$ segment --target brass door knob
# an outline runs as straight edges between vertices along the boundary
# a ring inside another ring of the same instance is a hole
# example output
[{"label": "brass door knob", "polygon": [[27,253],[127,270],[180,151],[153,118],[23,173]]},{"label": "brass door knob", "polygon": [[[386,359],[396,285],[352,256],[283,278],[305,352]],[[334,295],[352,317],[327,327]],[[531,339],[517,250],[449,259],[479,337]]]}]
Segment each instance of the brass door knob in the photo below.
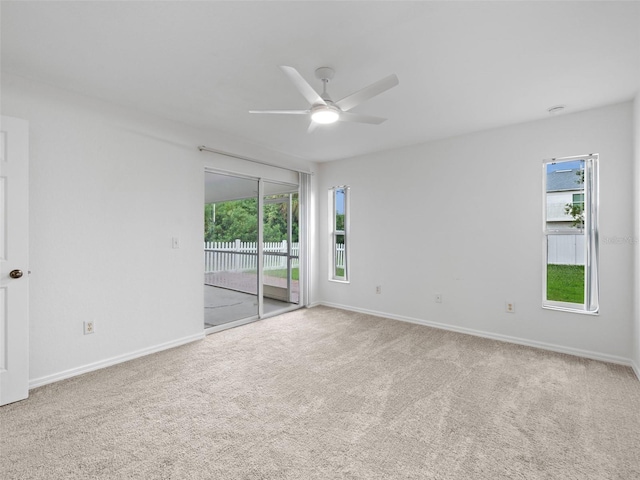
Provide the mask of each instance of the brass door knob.
[{"label": "brass door knob", "polygon": [[21,270],[15,269],[17,270],[12,270],[9,275],[10,275],[11,278],[16,279],[20,278],[23,276],[23,272]]}]

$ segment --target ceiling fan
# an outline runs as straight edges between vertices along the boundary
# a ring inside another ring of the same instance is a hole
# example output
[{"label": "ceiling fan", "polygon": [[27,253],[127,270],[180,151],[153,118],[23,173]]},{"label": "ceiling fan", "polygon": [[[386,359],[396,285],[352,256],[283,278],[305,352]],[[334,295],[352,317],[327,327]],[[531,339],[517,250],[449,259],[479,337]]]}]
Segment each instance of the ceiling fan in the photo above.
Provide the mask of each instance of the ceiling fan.
[{"label": "ceiling fan", "polygon": [[398,77],[394,73],[335,102],[331,98],[327,91],[327,85],[334,75],[334,70],[328,67],[321,67],[315,70],[315,75],[323,84],[322,94],[318,94],[300,74],[295,68],[288,66],[280,66],[281,69],[294,85],[310,104],[309,108],[305,110],[253,110],[248,113],[269,114],[310,115],[311,119],[310,132],[319,124],[329,124],[338,121],[344,121],[374,124],[379,124],[385,121],[385,118],[350,112],[353,108],[371,98],[378,95],[399,84]]}]

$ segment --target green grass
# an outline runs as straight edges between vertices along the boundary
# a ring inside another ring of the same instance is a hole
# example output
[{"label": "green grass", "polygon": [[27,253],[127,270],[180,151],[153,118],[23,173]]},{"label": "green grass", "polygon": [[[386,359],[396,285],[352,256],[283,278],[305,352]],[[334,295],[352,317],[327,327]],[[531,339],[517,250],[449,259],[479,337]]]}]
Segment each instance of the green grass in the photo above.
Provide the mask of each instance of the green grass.
[{"label": "green grass", "polygon": [[[279,269],[275,270],[264,270],[264,276],[267,277],[286,278],[287,273],[287,269]],[[299,280],[299,268],[292,268],[292,280]],[[336,276],[340,277],[344,276],[344,268],[336,267]]]},{"label": "green grass", "polygon": [[[287,269],[278,269],[276,270],[264,270],[264,276],[266,277],[287,278]],[[292,280],[299,280],[299,268],[295,267],[296,268],[292,268]]]},{"label": "green grass", "polygon": [[547,300],[559,301],[580,304],[584,304],[584,266],[578,265],[561,265],[549,264],[547,267]]}]

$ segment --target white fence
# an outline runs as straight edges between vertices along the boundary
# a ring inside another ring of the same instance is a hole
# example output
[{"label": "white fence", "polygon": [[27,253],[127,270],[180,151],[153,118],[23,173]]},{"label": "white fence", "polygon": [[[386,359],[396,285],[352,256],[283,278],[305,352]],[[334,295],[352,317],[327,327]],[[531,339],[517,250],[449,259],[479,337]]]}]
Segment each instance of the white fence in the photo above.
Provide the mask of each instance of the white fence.
[{"label": "white fence", "polygon": [[[236,240],[232,242],[204,242],[204,251],[205,273],[212,273],[226,271],[257,271],[257,242],[243,242]],[[269,255],[269,253],[287,253],[287,241],[280,242],[265,242],[264,247],[264,270],[287,269],[286,257],[279,255]],[[336,266],[344,268],[345,251],[344,244],[336,244]],[[296,257],[292,259],[292,268],[299,268],[300,243],[294,242],[291,246],[291,256]]]},{"label": "white fence", "polygon": [[[205,273],[210,273],[226,271],[257,271],[257,242],[243,242],[236,240],[232,242],[204,242],[204,251]],[[264,270],[270,270],[287,269],[287,257],[280,255],[269,255],[269,253],[287,253],[287,240],[280,242],[264,242]],[[300,250],[299,243],[291,243],[291,256],[299,257]],[[299,258],[292,258],[292,268],[299,268]]]},{"label": "white fence", "polygon": [[345,245],[343,244],[336,244],[335,257],[335,266],[338,268],[344,268],[345,260]]},{"label": "white fence", "polygon": [[576,265],[585,265],[584,234],[568,234],[566,235],[547,235],[547,264]]},{"label": "white fence", "polygon": [[[243,242],[237,240],[233,242],[204,242],[204,251],[205,273],[210,273],[226,271],[257,271],[257,242]],[[584,250],[584,234],[571,234],[569,235],[547,235],[547,264],[585,265]],[[273,255],[268,253],[287,253],[287,241],[281,242],[268,242],[264,244],[264,270],[271,270],[286,269],[287,256]],[[344,267],[344,259],[345,253],[344,244],[336,244],[336,267]],[[300,252],[299,243],[291,244],[291,256],[299,257]],[[292,268],[299,268],[299,258],[293,258],[292,263]]]}]

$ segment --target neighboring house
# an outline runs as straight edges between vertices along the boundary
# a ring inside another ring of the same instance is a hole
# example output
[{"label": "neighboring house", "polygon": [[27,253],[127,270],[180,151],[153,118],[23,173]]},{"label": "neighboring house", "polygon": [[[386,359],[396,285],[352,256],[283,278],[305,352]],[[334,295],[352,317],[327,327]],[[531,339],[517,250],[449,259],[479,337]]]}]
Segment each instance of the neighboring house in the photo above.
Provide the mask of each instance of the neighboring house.
[{"label": "neighboring house", "polygon": [[552,229],[558,229],[577,228],[573,226],[574,219],[567,211],[567,206],[572,205],[584,205],[584,185],[580,180],[580,168],[567,169],[559,170],[547,173],[547,183],[546,187],[547,203],[547,228]]},{"label": "neighboring house", "polygon": [[574,225],[574,219],[567,211],[567,206],[584,204],[584,185],[581,181],[580,168],[554,170],[547,173],[546,186],[547,218],[547,230],[574,230],[575,234],[552,235],[548,237],[547,251],[547,260],[549,264],[584,265],[584,235],[581,230]]}]

